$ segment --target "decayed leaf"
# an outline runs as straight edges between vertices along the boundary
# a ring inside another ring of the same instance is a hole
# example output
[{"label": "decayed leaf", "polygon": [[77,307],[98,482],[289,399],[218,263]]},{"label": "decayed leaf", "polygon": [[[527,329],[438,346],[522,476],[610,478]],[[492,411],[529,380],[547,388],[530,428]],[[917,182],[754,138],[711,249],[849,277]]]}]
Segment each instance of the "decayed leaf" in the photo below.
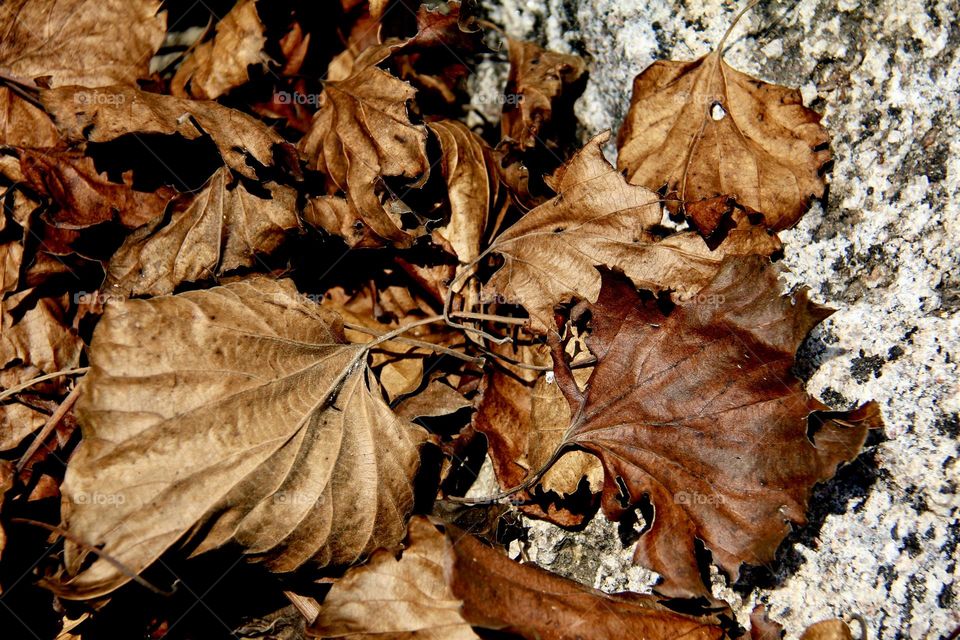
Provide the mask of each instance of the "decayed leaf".
[{"label": "decayed leaf", "polygon": [[[547,379],[546,373],[516,366],[508,361],[491,360],[490,369],[485,378],[482,397],[474,419],[474,427],[486,436],[490,456],[498,482],[503,490],[516,487],[546,464],[563,441],[563,436],[571,421],[570,409],[558,386]],[[573,494],[583,478],[587,478],[591,488],[597,489],[601,486],[602,470],[595,457],[582,452],[572,451],[563,455],[544,475],[539,484],[545,491],[554,491],[561,495]],[[550,361],[549,349],[542,345],[523,345],[515,347],[505,345],[496,349],[499,353],[527,365],[547,365]],[[561,514],[545,514],[535,506],[527,514],[543,516],[548,515],[552,520],[573,524]],[[577,370],[578,378],[585,381],[581,376],[586,370]]]},{"label": "decayed leaf", "polygon": [[[413,498],[411,485],[423,431],[396,418],[381,398],[364,364],[365,348],[345,343],[339,317],[300,296],[290,282],[256,278],[206,290],[109,305],[96,329],[90,351],[91,371],[84,379],[77,411],[84,439],[70,460],[63,486],[63,519],[71,534],[101,548],[132,571],[138,573],[183,537],[195,554],[235,541],[251,559],[264,562],[273,571],[290,571],[308,562],[320,566],[348,566],[379,547],[390,548],[402,539]],[[130,578],[102,557],[85,567],[85,552],[68,542],[65,555],[68,576],[52,587],[67,598],[89,598],[108,593]]]},{"label": "decayed leaf", "polygon": [[810,302],[805,291],[781,296],[777,273],[763,257],[728,259],[714,280],[691,301],[664,314],[653,299],[643,300],[623,279],[608,277],[593,311],[593,332],[588,344],[599,360],[582,395],[569,380],[568,370],[558,365],[557,376],[575,414],[566,443],[597,454],[604,466],[603,511],[614,520],[620,518],[628,507],[646,498],[652,503],[653,521],[638,542],[634,559],[665,577],[658,590],[675,597],[710,596],[701,579],[695,555],[695,539],[701,539],[716,563],[735,579],[742,563],[759,565],[772,561],[777,547],[790,530],[790,523],[803,523],[812,485],[832,477],[838,465],[856,457],[869,429],[882,424],[874,402],[852,412],[827,414],[825,405],[808,396],[792,371],[797,347],[811,328],[828,315],[830,311]]},{"label": "decayed leaf", "polygon": [[217,25],[214,38],[197,46],[189,57],[183,61],[171,83],[171,93],[179,97],[191,97],[199,99],[215,99],[250,80],[248,66],[265,64],[269,59],[263,50],[266,40],[263,26],[257,13],[256,0],[240,0]]},{"label": "decayed leaf", "polygon": [[46,77],[50,86],[80,85],[94,87],[115,84],[133,84],[148,74],[150,60],[162,44],[166,30],[166,11],[160,11],[160,0],[10,0],[0,5],[0,31],[5,35],[0,42],[0,70],[3,74],[28,81]]},{"label": "decayed leaf", "polygon": [[635,79],[631,107],[618,137],[618,167],[626,173],[630,182],[658,190],[665,186],[669,194],[686,203],[721,196],[732,196],[743,205],[764,214],[768,227],[778,230],[792,227],[808,208],[811,198],[822,196],[826,184],[820,170],[832,155],[827,147],[830,138],[820,123],[820,115],[804,106],[799,91],[760,81],[728,66],[718,50],[690,62],[656,61]]},{"label": "decayed leaf", "polygon": [[253,265],[257,255],[269,254],[280,245],[288,231],[298,226],[296,211],[296,192],[291,188],[270,183],[261,186],[272,196],[267,199],[249,191],[242,182],[235,181],[229,169],[224,167],[216,171],[202,190],[195,194],[182,196],[173,209],[168,222],[158,219],[131,234],[110,260],[104,287],[107,291],[131,295],[160,295],[170,293],[181,283],[207,279],[234,269]]},{"label": "decayed leaf", "polygon": [[258,180],[256,172],[248,162],[250,158],[266,166],[274,165],[276,155],[284,162],[288,159],[285,140],[259,120],[214,102],[190,100],[141,91],[135,88],[116,85],[97,89],[69,87],[40,92],[40,99],[62,135],[70,142],[106,142],[131,133],[179,134],[191,141],[208,134],[218,148],[226,164],[236,172],[252,180]]},{"label": "decayed leaf", "polygon": [[747,230],[735,240],[712,251],[695,233],[677,234],[660,241],[651,231],[662,219],[657,195],[644,187],[628,185],[620,174],[603,157],[601,147],[608,134],[601,134],[593,139],[561,169],[555,181],[557,197],[532,210],[495,240],[490,249],[504,256],[504,264],[485,286],[485,295],[488,299],[496,297],[523,305],[529,314],[533,328],[542,331],[554,325],[554,308],[559,303],[577,298],[595,301],[600,290],[600,273],[596,267],[601,265],[623,271],[637,285],[656,290],[669,288],[687,294],[694,293],[711,279],[724,256],[755,253],[768,255],[779,247],[778,241],[760,230]]},{"label": "decayed leaf", "polygon": [[[0,87],[0,139],[4,144],[24,148],[52,148],[58,146],[60,142],[59,134],[48,116],[42,111],[17,95],[7,87]],[[5,10],[0,6],[0,13]]]},{"label": "decayed leaf", "polygon": [[496,167],[488,145],[461,122],[446,120],[434,122],[428,125],[439,141],[443,156],[441,167],[447,185],[450,208],[450,218],[448,222],[434,231],[452,246],[461,264],[470,263],[479,255],[490,212],[497,197],[499,182],[496,178]]},{"label": "decayed leaf", "polygon": [[69,229],[82,228],[114,220],[129,228],[136,228],[160,216],[169,201],[177,194],[171,187],[163,187],[151,192],[135,190],[129,182],[118,184],[97,171],[91,158],[75,151],[38,151],[24,150],[21,154],[21,163],[26,180],[38,192],[47,195],[60,208],[49,217],[56,226]]},{"label": "decayed leaf", "polygon": [[516,634],[530,640],[607,640],[630,638],[703,640],[723,637],[723,630],[710,618],[699,619],[673,612],[658,604],[653,596],[630,593],[606,594],[548,572],[530,564],[520,564],[465,533],[449,526],[444,534],[424,517],[412,518],[405,551],[399,558],[388,552],[377,552],[366,565],[352,569],[331,588],[310,631],[321,637],[365,639],[436,638],[467,640],[479,638],[470,626]]},{"label": "decayed leaf", "polygon": [[522,149],[532,149],[542,142],[543,131],[551,121],[555,104],[562,97],[570,98],[567,92],[586,72],[586,65],[583,59],[577,56],[544,50],[535,43],[510,39],[509,44],[510,72],[506,88],[501,127],[503,138],[515,141]]},{"label": "decayed leaf", "polygon": [[300,143],[300,148],[312,167],[324,172],[339,190],[343,191],[362,222],[381,238],[401,246],[409,245],[414,239],[402,229],[381,203],[382,177],[402,177],[410,179],[425,179],[429,169],[426,153],[426,128],[410,123],[406,103],[414,97],[415,91],[411,86],[376,66],[389,54],[391,46],[370,48],[357,59],[352,75],[340,81],[326,83],[312,127]]}]

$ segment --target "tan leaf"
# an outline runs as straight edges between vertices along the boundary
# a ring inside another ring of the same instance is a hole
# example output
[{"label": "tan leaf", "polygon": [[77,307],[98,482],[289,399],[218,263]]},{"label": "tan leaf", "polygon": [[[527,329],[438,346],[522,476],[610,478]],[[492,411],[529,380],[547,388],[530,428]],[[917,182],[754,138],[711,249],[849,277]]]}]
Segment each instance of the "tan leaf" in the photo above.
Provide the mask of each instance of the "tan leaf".
[{"label": "tan leaf", "polygon": [[400,229],[399,220],[391,216],[381,203],[383,177],[399,177],[425,180],[429,170],[426,148],[426,127],[410,123],[406,103],[414,97],[415,91],[411,86],[376,66],[389,54],[390,46],[369,48],[358,60],[352,75],[343,80],[326,82],[311,129],[301,141],[299,147],[311,166],[326,174],[335,186],[342,191],[363,222],[378,236],[399,246],[409,246],[414,238]]},{"label": "tan leaf", "polygon": [[332,235],[339,237],[351,248],[374,248],[383,246],[384,241],[363,222],[360,215],[354,205],[343,196],[315,196],[308,199],[304,209],[303,216],[304,221],[313,226],[324,230]]},{"label": "tan leaf", "polygon": [[[109,305],[96,329],[90,351],[91,371],[84,379],[77,411],[84,437],[69,463],[63,487],[63,519],[71,534],[94,544],[137,574],[182,539],[197,554],[235,541],[248,557],[275,571],[291,571],[306,563],[321,567],[350,565],[379,547],[390,548],[401,540],[413,499],[411,482],[418,465],[423,430],[397,419],[382,400],[367,371],[363,346],[345,344],[340,317],[303,298],[289,281],[255,278],[205,290]],[[53,587],[67,598],[88,598],[106,594],[131,579],[102,557],[86,567],[84,551],[68,542],[65,558],[68,575]]]},{"label": "tan leaf", "polygon": [[0,42],[0,73],[29,81],[39,77],[49,77],[49,86],[79,85],[94,87],[116,84],[133,84],[139,79],[148,76],[150,60],[162,44],[166,31],[166,11],[160,11],[160,0],[10,0],[0,5],[0,31],[5,35]]},{"label": "tan leaf", "polygon": [[672,289],[687,295],[694,293],[712,278],[724,256],[757,253],[767,256],[779,247],[779,241],[758,229],[744,230],[712,252],[698,235],[692,232],[670,236],[661,240],[651,232],[662,218],[657,195],[644,187],[628,185],[620,174],[603,157],[601,147],[608,134],[601,134],[592,140],[558,172],[554,182],[558,195],[530,212],[496,238],[490,249],[504,256],[504,264],[485,286],[485,296],[522,304],[530,315],[533,330],[544,331],[554,325],[554,309],[557,304],[579,298],[594,302],[600,290],[600,273],[596,267],[603,266],[624,272],[636,285],[655,290]]},{"label": "tan leaf", "polygon": [[[60,136],[47,114],[17,95],[7,87],[0,87],[0,140],[7,145],[23,148],[51,148],[59,146],[61,142]],[[0,6],[0,14],[5,10]]]},{"label": "tan leaf", "polygon": [[[67,325],[65,319],[66,301],[46,297],[31,301],[36,291],[31,289],[17,293],[5,299],[0,307],[0,328],[0,368],[4,368],[15,360],[24,365],[32,365],[46,374],[76,366],[83,343]],[[22,304],[24,308],[14,309]]]},{"label": "tan leaf", "polygon": [[448,384],[439,379],[434,379],[428,383],[423,390],[411,395],[400,402],[395,408],[397,415],[404,419],[412,421],[417,418],[445,416],[472,406],[471,402],[460,393]]},{"label": "tan leaf", "polygon": [[489,147],[482,139],[459,121],[445,120],[434,122],[428,125],[439,141],[442,154],[441,168],[447,185],[450,208],[450,218],[446,224],[435,229],[435,233],[439,235],[452,246],[461,264],[469,264],[479,255],[490,212],[497,198],[499,182],[496,178],[496,168]]},{"label": "tan leaf", "polygon": [[68,229],[77,229],[115,220],[129,228],[136,228],[160,216],[169,201],[177,194],[171,187],[162,187],[154,191],[140,191],[134,189],[129,178],[123,183],[116,183],[97,171],[91,158],[79,152],[47,150],[39,151],[23,150],[21,154],[21,163],[26,180],[38,193],[45,194],[60,208],[49,216],[51,222],[57,226]]},{"label": "tan leaf", "polygon": [[531,149],[541,144],[553,117],[553,111],[558,101],[563,98],[570,100],[570,89],[583,75],[586,70],[586,62],[577,56],[544,50],[535,43],[510,39],[509,43],[510,71],[505,92],[505,98],[501,123],[502,136],[518,143],[521,148]]},{"label": "tan leaf", "polygon": [[777,273],[765,257],[728,258],[714,280],[692,300],[665,313],[652,298],[643,299],[624,278],[607,276],[598,300],[592,309],[592,333],[588,342],[598,361],[583,393],[570,379],[568,369],[558,366],[557,379],[575,413],[564,444],[598,455],[604,467],[603,510],[614,521],[644,498],[652,503],[653,519],[637,544],[635,560],[665,577],[658,590],[669,597],[709,596],[696,559],[695,540],[701,540],[719,566],[735,581],[742,563],[760,565],[772,561],[777,548],[795,522],[802,525],[813,485],[831,478],[839,465],[856,458],[869,430],[883,425],[875,402],[850,412],[833,412],[804,392],[803,383],[791,372],[800,341],[831,311],[810,302],[805,291],[782,296]]},{"label": "tan leaf", "polygon": [[800,636],[800,640],[853,640],[853,635],[849,627],[843,620],[837,619],[831,619],[818,622],[808,627]]},{"label": "tan leaf", "polygon": [[20,271],[23,255],[23,244],[19,241],[10,241],[0,244],[0,299],[4,295],[15,290],[18,284]]},{"label": "tan leaf", "polygon": [[190,100],[141,91],[133,87],[111,86],[98,89],[70,87],[40,92],[40,99],[62,135],[70,142],[106,142],[131,133],[179,134],[191,141],[208,134],[218,148],[226,164],[236,172],[252,180],[259,180],[256,171],[247,161],[251,157],[262,165],[272,166],[277,155],[286,162],[287,156],[285,140],[259,120],[214,102]]},{"label": "tan leaf", "polygon": [[241,0],[217,23],[215,36],[209,41],[199,44],[181,64],[171,83],[171,94],[180,97],[191,97],[199,99],[215,99],[250,80],[248,66],[264,65],[270,58],[263,52],[265,43],[264,28],[257,13],[256,0]]},{"label": "tan leaf", "polygon": [[450,525],[444,535],[428,519],[418,516],[411,520],[406,548],[400,557],[385,551],[377,552],[366,565],[351,569],[329,592],[310,631],[320,637],[348,637],[358,640],[440,638],[455,640],[471,640],[479,638],[470,626],[517,635],[528,640],[605,640],[615,638],[629,638],[705,640],[724,637],[714,618],[696,618],[671,611],[658,604],[655,597],[631,593],[607,594],[550,573],[531,564],[520,564]]},{"label": "tan leaf", "polygon": [[182,196],[174,206],[168,222],[158,219],[131,234],[110,260],[104,289],[111,293],[119,292],[125,295],[160,295],[170,293],[181,283],[208,279],[237,268],[255,265],[256,255],[269,254],[280,245],[288,231],[298,226],[296,211],[296,192],[291,188],[270,183],[261,185],[272,197],[265,198],[249,191],[242,182],[234,180],[229,169],[224,167],[217,170],[204,187],[195,194]]},{"label": "tan leaf", "polygon": [[625,172],[630,182],[656,190],[666,187],[668,194],[686,203],[721,196],[732,196],[743,205],[764,214],[768,227],[778,230],[792,227],[808,208],[812,197],[821,197],[826,184],[820,170],[830,157],[828,132],[819,124],[821,115],[803,106],[799,91],[763,82],[734,69],[724,62],[718,50],[693,62],[657,61],[635,78],[631,106],[618,138],[618,167]]}]

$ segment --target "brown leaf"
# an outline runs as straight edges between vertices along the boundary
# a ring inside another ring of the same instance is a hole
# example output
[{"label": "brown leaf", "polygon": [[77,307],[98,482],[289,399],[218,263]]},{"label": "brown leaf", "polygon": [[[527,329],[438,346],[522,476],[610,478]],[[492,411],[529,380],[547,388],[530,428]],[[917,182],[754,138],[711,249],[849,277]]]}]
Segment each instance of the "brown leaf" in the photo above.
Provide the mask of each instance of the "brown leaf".
[{"label": "brown leaf", "polygon": [[506,88],[501,126],[502,136],[516,142],[522,149],[530,149],[542,145],[553,116],[553,109],[562,98],[572,104],[571,89],[586,71],[585,61],[577,56],[544,50],[535,43],[509,39],[510,71]]},{"label": "brown leaf", "polygon": [[636,547],[635,560],[665,576],[659,591],[674,598],[710,595],[700,576],[695,554],[695,539],[701,539],[717,564],[736,580],[741,563],[760,565],[769,562],[793,523],[803,523],[812,486],[833,476],[838,465],[855,458],[869,429],[881,426],[878,407],[872,402],[853,412],[828,413],[826,406],[807,395],[792,371],[796,349],[812,327],[828,315],[830,311],[810,302],[805,291],[782,296],[776,270],[762,257],[728,259],[714,280],[689,303],[681,304],[665,316],[654,300],[641,298],[627,282],[608,276],[593,311],[593,334],[588,343],[599,360],[581,397],[562,366],[557,369],[558,380],[575,413],[566,443],[597,454],[604,466],[603,510],[612,519],[619,519],[630,506],[648,498],[655,516]]},{"label": "brown leaf", "polygon": [[0,299],[4,295],[15,290],[18,287],[20,271],[23,255],[23,244],[19,241],[11,241],[0,243]]},{"label": "brown leaf", "polygon": [[[24,148],[52,148],[58,146],[61,142],[60,136],[47,114],[17,95],[7,87],[0,87],[0,140],[7,145]],[[5,10],[0,7],[0,12]]]},{"label": "brown leaf", "polygon": [[558,196],[532,210],[495,240],[490,248],[504,257],[504,266],[492,276],[485,288],[485,296],[522,304],[530,315],[533,330],[544,331],[554,325],[554,309],[559,303],[579,298],[594,302],[600,290],[600,265],[621,270],[637,285],[656,290],[671,288],[684,294],[694,293],[712,278],[724,256],[754,253],[768,255],[778,247],[780,242],[757,229],[747,230],[713,252],[696,233],[677,234],[662,240],[653,235],[652,230],[662,219],[657,195],[643,187],[628,185],[620,174],[603,157],[601,147],[608,135],[602,134],[593,139],[559,171],[554,183]]},{"label": "brown leaf", "polygon": [[442,416],[449,415],[466,408],[471,407],[472,403],[450,385],[438,379],[429,382],[423,390],[411,395],[400,402],[395,408],[397,415],[404,419],[412,421],[417,418]]},{"label": "brown leaf", "polygon": [[607,640],[631,638],[704,640],[723,637],[723,630],[710,618],[699,619],[670,611],[657,603],[655,597],[631,593],[607,594],[550,573],[531,564],[519,564],[467,534],[450,526],[444,535],[424,517],[412,518],[406,548],[399,558],[385,550],[375,554],[367,564],[350,570],[330,591],[310,632],[319,636],[364,639],[436,638],[472,640],[478,637],[470,626],[514,634],[530,640]]},{"label": "brown leaf", "polygon": [[248,67],[264,65],[269,59],[264,50],[265,43],[264,28],[257,13],[256,0],[241,0],[217,23],[215,36],[209,41],[199,44],[181,64],[171,82],[171,94],[184,98],[215,99],[250,80]]},{"label": "brown leaf", "polygon": [[489,147],[481,138],[460,122],[448,120],[433,122],[428,125],[439,141],[442,154],[441,168],[447,185],[447,196],[450,206],[450,217],[447,223],[435,229],[435,233],[452,246],[461,264],[469,264],[479,255],[490,212],[497,199],[499,182],[496,178],[496,166]]},{"label": "brown leaf", "polygon": [[812,197],[821,197],[826,186],[820,170],[830,157],[828,132],[819,124],[821,115],[803,106],[799,91],[759,81],[726,65],[718,50],[690,62],[657,61],[635,78],[631,106],[618,138],[618,167],[626,172],[629,182],[658,190],[665,186],[669,195],[687,203],[719,196],[732,196],[743,205],[764,214],[768,226],[775,231],[792,227],[808,208]]},{"label": "brown leaf", "polygon": [[77,229],[115,220],[129,228],[136,228],[160,216],[169,201],[177,194],[171,187],[163,187],[151,192],[135,190],[125,175],[125,183],[118,184],[97,171],[91,158],[79,152],[47,150],[39,151],[23,150],[21,154],[21,162],[25,178],[33,189],[48,196],[60,208],[50,216],[50,221],[60,228]]},{"label": "brown leaf", "polygon": [[48,86],[80,85],[94,87],[116,84],[132,84],[149,73],[149,61],[162,44],[166,31],[166,11],[160,11],[160,0],[9,0],[0,7],[0,31],[5,35],[0,42],[0,73],[29,81],[39,77],[49,77]]},{"label": "brown leaf", "polygon": [[327,82],[311,129],[298,145],[312,167],[326,174],[336,188],[342,191],[363,222],[378,236],[399,246],[408,246],[414,239],[403,231],[381,202],[379,195],[385,191],[382,178],[399,177],[425,180],[429,170],[426,148],[426,128],[410,123],[406,103],[414,97],[415,91],[411,86],[376,66],[390,53],[390,46],[370,48],[359,57],[352,75],[342,80]]},{"label": "brown leaf", "polygon": [[70,142],[106,142],[131,133],[179,134],[191,141],[208,134],[218,148],[227,166],[247,178],[258,181],[257,171],[247,162],[250,158],[266,166],[273,166],[275,159],[286,161],[285,140],[259,120],[214,102],[190,100],[141,91],[132,87],[111,86],[98,89],[70,87],[40,92],[40,99],[62,135]]},{"label": "brown leaf", "polygon": [[217,170],[204,187],[195,194],[181,196],[174,206],[168,222],[158,219],[131,234],[110,260],[104,291],[126,295],[160,295],[170,293],[181,283],[208,279],[237,268],[253,266],[257,255],[269,254],[281,244],[289,230],[297,228],[296,192],[291,188],[270,183],[263,184],[261,188],[269,192],[269,199],[250,192],[242,182],[236,181],[226,167]]},{"label": "brown leaf", "polygon": [[835,619],[821,621],[810,626],[800,635],[800,640],[853,640],[853,636],[849,627],[843,620]]},{"label": "brown leaf", "polygon": [[[0,460],[0,510],[4,502],[6,492],[13,486],[14,474],[14,463],[6,460]],[[0,526],[0,557],[1,559],[7,542],[7,536],[1,524]]]},{"label": "brown leaf", "polygon": [[304,221],[313,226],[324,230],[332,235],[339,237],[351,248],[378,248],[384,245],[383,239],[364,223],[359,213],[353,204],[344,197],[326,195],[313,197],[308,199],[304,208],[303,217]]},{"label": "brown leaf", "polygon": [[[275,571],[291,571],[306,563],[321,567],[350,565],[379,547],[390,548],[401,540],[413,499],[411,481],[417,468],[422,429],[398,420],[383,401],[366,368],[364,347],[345,343],[340,317],[303,298],[289,281],[255,278],[206,290],[108,305],[90,348],[91,372],[84,378],[77,413],[83,429],[83,440],[70,460],[63,488],[63,519],[71,534],[96,545],[137,574],[181,539],[197,554],[235,541],[248,557]],[[68,576],[52,587],[67,598],[92,598],[109,592],[131,579],[102,557],[85,566],[85,552],[68,542],[65,557]]]}]

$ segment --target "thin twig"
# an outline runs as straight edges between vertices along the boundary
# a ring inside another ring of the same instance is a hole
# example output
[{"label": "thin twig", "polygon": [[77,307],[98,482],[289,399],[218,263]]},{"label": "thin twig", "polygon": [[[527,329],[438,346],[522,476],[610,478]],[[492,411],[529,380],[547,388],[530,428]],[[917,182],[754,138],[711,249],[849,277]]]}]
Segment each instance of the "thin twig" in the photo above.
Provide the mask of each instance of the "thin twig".
[{"label": "thin twig", "polygon": [[[484,358],[470,356],[466,354],[447,347],[429,342],[407,337],[398,337],[393,340],[418,347],[433,350],[465,361],[474,364],[481,366],[486,362]],[[382,336],[386,333],[358,324],[344,322],[344,327],[351,330],[378,337]]]},{"label": "thin twig", "polygon": [[49,418],[41,430],[36,436],[17,464],[15,470],[19,473],[42,445],[46,439],[72,407],[79,396],[80,385],[76,384],[68,395],[60,404],[55,411]]},{"label": "thin twig", "polygon": [[78,367],[80,368],[68,369],[59,371],[44,375],[34,378],[14,387],[4,390],[0,394],[0,401],[4,400],[9,397],[14,395],[34,385],[60,376],[82,374],[88,371],[90,367]]}]

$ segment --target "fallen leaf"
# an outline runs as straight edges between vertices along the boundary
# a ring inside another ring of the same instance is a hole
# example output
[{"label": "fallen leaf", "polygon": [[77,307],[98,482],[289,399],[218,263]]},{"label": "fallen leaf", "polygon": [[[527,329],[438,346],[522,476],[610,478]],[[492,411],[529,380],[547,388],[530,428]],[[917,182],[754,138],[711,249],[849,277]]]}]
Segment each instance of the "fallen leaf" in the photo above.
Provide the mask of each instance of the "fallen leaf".
[{"label": "fallen leaf", "polygon": [[496,178],[496,166],[489,147],[481,138],[460,122],[449,120],[431,122],[428,126],[440,143],[442,158],[441,168],[447,185],[447,197],[450,208],[450,218],[445,224],[436,228],[434,232],[451,245],[461,264],[469,264],[479,255],[491,210],[497,199],[499,182]]},{"label": "fallen leaf", "polygon": [[501,128],[503,138],[514,141],[523,149],[531,149],[543,145],[558,102],[564,99],[571,107],[574,99],[573,88],[585,73],[586,65],[583,59],[577,56],[544,50],[535,43],[510,39],[508,43],[510,63],[510,70],[505,91]]},{"label": "fallen leaf", "polygon": [[0,299],[4,295],[15,290],[18,286],[20,270],[23,256],[23,244],[19,241],[10,241],[0,244]]},{"label": "fallen leaf", "polygon": [[[6,460],[0,460],[0,510],[2,508],[6,492],[13,486],[14,474],[14,463]],[[1,559],[6,546],[7,537],[2,525],[0,525],[0,557]]]},{"label": "fallen leaf", "polygon": [[750,618],[750,640],[782,640],[784,633],[782,625],[770,619],[766,610],[765,605],[758,605],[751,611]]},{"label": "fallen leaf", "polygon": [[410,122],[406,103],[414,97],[415,91],[411,86],[376,66],[390,53],[390,47],[374,47],[362,53],[351,76],[342,80],[327,82],[311,129],[301,141],[299,147],[311,166],[327,175],[337,189],[341,190],[364,224],[380,237],[399,246],[409,246],[414,239],[403,231],[381,202],[380,196],[386,189],[382,178],[391,177],[425,180],[430,169],[426,153],[426,128]]},{"label": "fallen leaf", "polygon": [[453,640],[472,640],[479,637],[471,627],[515,634],[530,640],[611,640],[615,638],[631,638],[704,640],[724,637],[722,630],[711,617],[699,619],[665,609],[653,596],[630,593],[607,594],[566,579],[529,564],[520,564],[458,529],[448,526],[445,534],[424,517],[411,519],[406,548],[399,557],[387,551],[377,552],[366,565],[352,569],[331,588],[310,631],[319,637],[382,638],[449,638]]},{"label": "fallen leaf", "polygon": [[49,216],[50,221],[56,226],[68,229],[78,229],[115,220],[129,228],[136,228],[160,216],[169,201],[177,194],[171,187],[162,187],[154,191],[135,190],[126,175],[124,183],[116,183],[97,171],[91,158],[79,152],[47,150],[40,151],[22,150],[21,162],[25,179],[38,193],[45,194],[60,208]]},{"label": "fallen leaf", "polygon": [[604,467],[603,511],[616,521],[632,506],[646,499],[652,504],[653,519],[637,544],[635,560],[665,577],[658,590],[669,597],[709,596],[696,561],[695,539],[701,539],[715,561],[735,581],[742,563],[761,565],[772,561],[778,546],[791,529],[791,523],[803,524],[812,486],[833,476],[838,466],[857,457],[868,430],[882,425],[875,402],[851,412],[829,413],[826,406],[807,395],[792,371],[798,344],[830,311],[809,301],[805,291],[782,296],[777,273],[764,257],[729,258],[713,281],[692,300],[664,314],[653,299],[644,299],[624,280],[608,276],[592,314],[592,335],[588,342],[598,362],[582,394],[569,379],[569,372],[558,361],[557,378],[575,413],[565,443],[598,455]]},{"label": "fallen leaf", "polygon": [[264,166],[282,165],[289,160],[289,143],[259,120],[214,102],[190,100],[141,91],[135,88],[117,85],[95,89],[68,87],[40,92],[41,101],[62,135],[70,142],[106,142],[127,134],[178,134],[191,141],[208,134],[218,148],[227,166],[248,179],[259,180],[255,168],[249,161],[254,160]]},{"label": "fallen leaf", "polygon": [[5,35],[0,42],[0,73],[27,81],[42,77],[48,78],[48,86],[80,85],[94,87],[116,84],[132,84],[149,73],[149,61],[162,45],[166,31],[166,14],[159,0],[9,0],[0,7],[0,31]]},{"label": "fallen leaf", "polygon": [[363,222],[359,213],[353,204],[344,197],[327,195],[309,198],[304,208],[303,217],[304,221],[314,227],[325,230],[329,234],[341,238],[350,248],[375,248],[384,246],[384,240]]},{"label": "fallen leaf", "polygon": [[853,640],[853,636],[849,627],[843,620],[835,619],[821,621],[810,626],[800,635],[800,640]]},{"label": "fallen leaf", "polygon": [[[58,146],[61,142],[60,136],[49,117],[43,111],[20,97],[7,87],[0,87],[0,139],[6,145],[23,148],[53,148]],[[0,6],[0,13],[5,10]]]},{"label": "fallen leaf", "polygon": [[209,41],[199,44],[181,64],[171,82],[171,93],[177,97],[203,99],[215,99],[250,80],[248,67],[264,65],[269,59],[264,50],[265,43],[264,28],[257,11],[256,0],[241,0],[217,23],[215,36]]},{"label": "fallen leaf", "polygon": [[266,183],[251,192],[243,182],[235,179],[228,168],[223,167],[217,170],[204,187],[195,194],[183,194],[173,206],[168,220],[158,219],[131,234],[110,260],[104,285],[105,292],[126,295],[159,295],[172,293],[179,284],[212,278],[234,269],[254,265],[257,256],[269,254],[281,244],[287,233],[298,226],[296,211],[296,192],[289,187]]},{"label": "fallen leaf", "polygon": [[655,290],[672,289],[688,295],[696,292],[712,278],[724,256],[757,253],[767,256],[779,247],[779,241],[760,230],[747,230],[713,252],[695,233],[678,234],[661,239],[651,233],[661,220],[659,198],[647,188],[627,184],[621,175],[603,158],[601,146],[608,137],[605,133],[594,138],[561,169],[554,180],[557,196],[531,211],[496,238],[489,250],[503,255],[504,264],[491,278],[484,289],[484,298],[520,304],[527,310],[534,330],[545,331],[554,326],[554,309],[559,303],[580,298],[594,303],[600,290],[600,266],[621,270],[637,285]]},{"label": "fallen leaf", "polygon": [[272,571],[291,571],[308,562],[315,567],[348,566],[379,547],[390,548],[401,540],[413,499],[411,482],[418,465],[422,429],[398,420],[383,401],[364,364],[365,348],[344,343],[341,319],[301,296],[289,281],[255,278],[206,290],[108,305],[90,347],[91,371],[84,377],[77,409],[84,438],[70,460],[62,488],[64,525],[75,537],[99,546],[127,568],[123,571],[100,556],[86,567],[87,553],[71,542],[65,548],[66,577],[51,587],[65,598],[91,598],[106,594],[125,583],[182,539],[197,554],[235,541],[251,560],[264,562]]},{"label": "fallen leaf", "polygon": [[424,389],[403,399],[395,408],[397,415],[403,419],[413,421],[417,418],[445,416],[472,406],[472,403],[450,385],[437,378],[428,383]]},{"label": "fallen leaf", "polygon": [[657,60],[634,79],[632,104],[618,136],[618,165],[630,182],[656,190],[666,187],[667,195],[686,204],[719,196],[734,196],[739,203],[762,213],[770,229],[780,230],[792,227],[809,207],[812,197],[822,197],[826,183],[820,171],[830,159],[829,138],[817,113],[803,106],[799,91],[763,82],[727,66],[720,52],[722,47],[698,60],[686,62]]}]

